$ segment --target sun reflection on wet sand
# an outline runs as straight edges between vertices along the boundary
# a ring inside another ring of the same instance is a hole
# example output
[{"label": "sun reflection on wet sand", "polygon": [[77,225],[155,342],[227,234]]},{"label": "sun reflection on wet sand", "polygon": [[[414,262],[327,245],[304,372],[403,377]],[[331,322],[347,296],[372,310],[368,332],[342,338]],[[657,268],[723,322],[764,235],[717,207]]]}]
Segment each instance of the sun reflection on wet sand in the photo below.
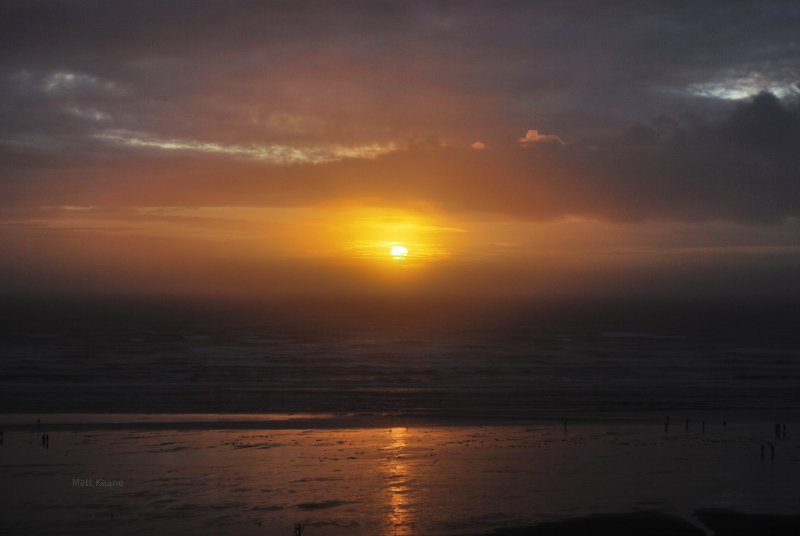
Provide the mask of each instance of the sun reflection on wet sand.
[{"label": "sun reflection on wet sand", "polygon": [[[565,435],[560,422],[526,426],[415,427],[197,430],[193,421],[187,429],[138,428],[134,429],[54,428],[49,450],[40,446],[40,428],[6,428],[0,467],[0,501],[6,507],[4,522],[24,533],[79,533],[89,518],[94,526],[115,534],[155,533],[278,536],[290,534],[297,523],[307,526],[309,536],[412,536],[422,534],[483,534],[502,526],[523,526],[545,519],[592,513],[626,511],[639,504],[688,517],[695,507],[721,503],[735,509],[795,512],[800,464],[791,463],[792,438],[782,442],[774,461],[760,463],[757,452],[766,430],[762,424],[717,426],[666,435],[660,423],[641,425],[611,423],[572,425]],[[124,487],[76,487],[72,481],[81,478],[124,479]],[[608,493],[619,488],[626,493]]]},{"label": "sun reflection on wet sand", "polygon": [[411,465],[407,461],[408,454],[407,450],[408,428],[392,428],[389,432],[391,442],[386,449],[385,468],[387,479],[387,507],[388,517],[387,522],[389,530],[386,534],[399,536],[409,534],[413,534],[415,526],[412,505],[409,496],[410,489],[409,484],[413,477]]}]

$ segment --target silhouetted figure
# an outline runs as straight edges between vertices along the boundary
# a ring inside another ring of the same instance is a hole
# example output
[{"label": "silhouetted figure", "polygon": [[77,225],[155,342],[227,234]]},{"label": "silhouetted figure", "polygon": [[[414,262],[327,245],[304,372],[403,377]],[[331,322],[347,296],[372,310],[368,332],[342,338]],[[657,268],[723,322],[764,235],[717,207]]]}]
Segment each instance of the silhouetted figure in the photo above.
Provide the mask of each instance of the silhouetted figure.
[{"label": "silhouetted figure", "polygon": [[0,430],[0,444],[1,446],[4,442],[4,434],[3,430]]},{"label": "silhouetted figure", "polygon": [[41,446],[43,447],[45,446],[45,442],[46,434],[43,433],[41,437]]},{"label": "silhouetted figure", "polygon": [[670,418],[668,415],[665,420],[665,434],[669,434]]},{"label": "silhouetted figure", "polygon": [[765,454],[765,448],[764,444],[761,444],[760,447],[760,458],[762,462],[763,462]]},{"label": "silhouetted figure", "polygon": [[48,449],[49,449],[49,434],[45,434],[45,448]]},{"label": "silhouetted figure", "polygon": [[[787,426],[788,425],[784,424],[782,426],[782,437],[785,438],[787,437]],[[0,430],[0,443],[2,438],[2,433]]]},{"label": "silhouetted figure", "polygon": [[775,445],[770,443],[771,455],[771,461],[774,461],[775,455]]},{"label": "silhouetted figure", "polygon": [[38,427],[39,427],[41,423],[39,418],[37,418],[36,425]]},{"label": "silhouetted figure", "polygon": [[775,436],[779,438],[780,438],[781,432],[781,425],[779,424],[775,424]]},{"label": "silhouetted figure", "polygon": [[722,422],[723,427],[727,427],[727,421],[725,420],[723,420],[723,424]]},{"label": "silhouetted figure", "polygon": [[563,426],[564,434],[567,434],[567,428],[568,420],[564,420]]}]

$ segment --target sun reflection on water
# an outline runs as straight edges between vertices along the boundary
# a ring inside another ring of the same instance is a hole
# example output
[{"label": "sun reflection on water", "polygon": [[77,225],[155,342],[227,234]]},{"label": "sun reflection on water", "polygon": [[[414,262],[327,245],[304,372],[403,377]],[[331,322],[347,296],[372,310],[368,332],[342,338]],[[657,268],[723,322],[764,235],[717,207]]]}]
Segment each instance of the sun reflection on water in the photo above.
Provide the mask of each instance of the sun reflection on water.
[{"label": "sun reflection on water", "polygon": [[387,535],[413,535],[415,526],[411,502],[409,498],[410,489],[409,484],[413,477],[411,466],[407,460],[407,450],[408,428],[393,428],[390,430],[391,440],[389,446],[385,448],[386,455],[385,464],[387,483],[387,510],[388,514],[387,525],[388,530]]}]

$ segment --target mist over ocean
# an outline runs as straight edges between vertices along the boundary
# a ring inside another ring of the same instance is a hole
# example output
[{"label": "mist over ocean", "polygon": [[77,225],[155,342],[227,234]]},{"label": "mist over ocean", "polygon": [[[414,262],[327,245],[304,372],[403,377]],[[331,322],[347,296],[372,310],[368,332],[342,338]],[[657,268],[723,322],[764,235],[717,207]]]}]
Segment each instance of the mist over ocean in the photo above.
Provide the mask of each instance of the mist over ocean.
[{"label": "mist over ocean", "polygon": [[800,336],[794,304],[771,301],[676,301],[546,300],[522,302],[361,298],[356,299],[256,300],[109,299],[3,300],[0,334],[0,404],[5,412],[191,412],[208,413],[325,412],[430,418],[444,423],[450,419],[488,420],[513,418],[638,417],[648,413],[695,412],[714,414],[795,415],[800,408]]}]

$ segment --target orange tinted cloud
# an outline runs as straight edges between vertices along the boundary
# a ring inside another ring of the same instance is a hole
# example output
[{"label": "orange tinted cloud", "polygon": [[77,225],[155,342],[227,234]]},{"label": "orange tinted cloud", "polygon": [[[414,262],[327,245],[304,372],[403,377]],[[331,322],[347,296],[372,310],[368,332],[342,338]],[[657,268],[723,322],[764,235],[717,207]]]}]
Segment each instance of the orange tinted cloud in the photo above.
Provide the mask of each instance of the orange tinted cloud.
[{"label": "orange tinted cloud", "polygon": [[556,143],[564,145],[565,143],[558,135],[548,134],[542,134],[537,130],[528,130],[524,136],[518,140],[521,145],[525,146],[529,146],[540,143]]}]

